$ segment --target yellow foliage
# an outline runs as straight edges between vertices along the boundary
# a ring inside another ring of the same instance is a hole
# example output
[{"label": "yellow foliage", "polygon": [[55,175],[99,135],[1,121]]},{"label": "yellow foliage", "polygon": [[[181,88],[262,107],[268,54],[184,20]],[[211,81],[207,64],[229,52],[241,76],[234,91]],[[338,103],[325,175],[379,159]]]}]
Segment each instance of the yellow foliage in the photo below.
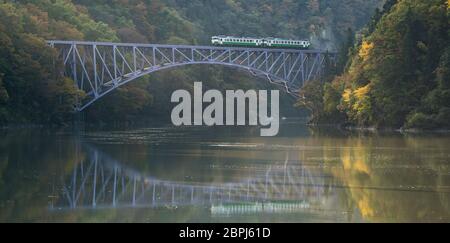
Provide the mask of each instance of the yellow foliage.
[{"label": "yellow foliage", "polygon": [[370,89],[370,84],[369,84],[354,91],[354,94],[359,100],[362,99],[369,93]]},{"label": "yellow foliage", "polygon": [[364,60],[366,60],[369,55],[371,51],[374,47],[374,44],[366,41],[365,40],[362,44],[361,48],[359,52],[359,56]]},{"label": "yellow foliage", "polygon": [[359,88],[353,91],[353,90],[349,88],[344,90],[342,97],[344,104],[347,108],[350,113],[350,117],[357,118],[363,115],[365,111],[367,111],[369,103],[369,94],[371,89],[371,85],[369,84],[367,85]]},{"label": "yellow foliage", "polygon": [[349,103],[351,99],[352,91],[351,89],[345,89],[342,95],[344,102]]}]

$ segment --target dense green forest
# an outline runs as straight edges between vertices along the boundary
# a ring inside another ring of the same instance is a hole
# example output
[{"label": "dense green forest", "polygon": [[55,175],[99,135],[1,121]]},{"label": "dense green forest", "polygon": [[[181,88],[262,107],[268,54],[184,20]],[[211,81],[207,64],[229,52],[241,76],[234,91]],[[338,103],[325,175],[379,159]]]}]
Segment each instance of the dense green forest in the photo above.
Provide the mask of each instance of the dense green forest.
[{"label": "dense green forest", "polygon": [[[315,48],[334,50],[341,46],[347,38],[349,29],[358,29],[368,22],[381,0],[297,0],[216,0],[212,1],[196,0],[66,0],[0,0],[0,85],[0,124],[16,124],[39,123],[66,124],[74,117],[73,108],[76,96],[81,95],[73,86],[70,79],[65,79],[61,74],[61,64],[55,61],[55,52],[44,43],[46,39],[166,43],[206,44],[211,35],[224,34],[230,35],[273,36],[312,39]],[[143,117],[152,118],[169,115],[170,91],[181,88],[190,88],[194,81],[202,81],[211,88],[220,89],[262,87],[266,86],[266,82],[257,82],[249,75],[225,68],[203,66],[179,69],[155,74],[121,88],[94,105],[85,114],[87,121],[131,121]],[[284,100],[284,107],[291,107],[291,100]]]},{"label": "dense green forest", "polygon": [[353,126],[383,128],[430,129],[450,129],[450,0],[389,0],[381,10],[377,11],[373,18],[356,39],[351,34],[343,44],[349,47],[348,52],[344,52],[340,59],[341,65],[341,70],[335,70],[325,83],[315,82],[310,84],[303,92],[303,99],[299,100],[299,105],[312,111],[312,123],[339,123]]}]

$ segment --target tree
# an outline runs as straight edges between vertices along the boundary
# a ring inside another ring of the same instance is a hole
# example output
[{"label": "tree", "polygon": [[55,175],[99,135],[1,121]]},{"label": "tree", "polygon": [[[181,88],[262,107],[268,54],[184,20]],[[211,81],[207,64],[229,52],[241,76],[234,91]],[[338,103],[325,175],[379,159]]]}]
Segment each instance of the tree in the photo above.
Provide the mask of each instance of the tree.
[{"label": "tree", "polygon": [[352,52],[352,48],[354,47],[355,43],[355,35],[352,29],[348,27],[346,34],[346,38],[339,49],[337,63],[337,73],[338,75],[344,72],[349,61],[349,57],[351,56]]},{"label": "tree", "polygon": [[324,114],[323,109],[324,106],[323,101],[323,84],[318,81],[311,81],[306,84],[300,92],[300,97],[297,103],[297,107],[304,108],[311,112],[310,124],[317,124],[321,122]]}]

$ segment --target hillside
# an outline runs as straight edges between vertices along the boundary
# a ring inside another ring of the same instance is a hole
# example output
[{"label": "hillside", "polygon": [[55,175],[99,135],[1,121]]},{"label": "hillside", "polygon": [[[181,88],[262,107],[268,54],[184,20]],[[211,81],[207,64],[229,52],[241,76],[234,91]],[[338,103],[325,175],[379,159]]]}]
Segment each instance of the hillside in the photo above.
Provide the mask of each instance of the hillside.
[{"label": "hillside", "polygon": [[317,83],[312,84],[304,91],[305,99],[300,101],[300,105],[313,111],[313,123],[345,123],[352,126],[384,128],[431,129],[443,129],[450,128],[450,20],[449,0],[405,0],[401,1],[389,0],[382,12],[378,12],[364,31],[362,36],[349,50],[349,60],[344,73],[335,77],[333,81],[324,85]]},{"label": "hillside", "polygon": [[[334,1],[322,0],[305,0],[295,1],[289,0],[263,1],[249,0],[243,1],[229,0],[207,1],[195,0],[191,1],[171,0],[115,0],[111,1],[99,0],[26,0],[10,1],[0,0],[0,42],[2,47],[0,55],[0,124],[15,123],[64,123],[71,120],[73,114],[72,109],[77,92],[71,84],[71,80],[62,78],[59,64],[53,62],[54,51],[45,46],[44,39],[54,39],[131,42],[207,44],[211,35],[221,34],[259,36],[274,36],[298,38],[310,38],[316,48],[335,49],[340,46],[349,28],[358,29],[365,24],[381,1],[347,0]],[[193,67],[157,74],[120,89],[91,108],[87,113],[87,120],[132,120],[144,116],[157,116],[168,113],[168,97],[172,89],[189,88],[193,82],[200,80],[208,83],[210,87],[224,88],[266,86],[262,82],[256,83],[253,78],[227,69],[212,67],[205,68]]]}]

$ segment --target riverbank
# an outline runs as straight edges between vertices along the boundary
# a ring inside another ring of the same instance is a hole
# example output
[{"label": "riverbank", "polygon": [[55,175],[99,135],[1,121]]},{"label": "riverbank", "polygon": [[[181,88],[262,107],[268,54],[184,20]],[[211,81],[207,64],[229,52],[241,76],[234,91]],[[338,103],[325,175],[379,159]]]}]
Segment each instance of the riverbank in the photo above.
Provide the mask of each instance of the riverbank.
[{"label": "riverbank", "polygon": [[[100,122],[88,122],[74,121],[70,123],[58,124],[60,125],[52,124],[11,124],[0,126],[0,130],[9,130],[32,129],[45,129],[56,130],[75,129],[79,130],[90,129],[115,129],[132,128],[152,126],[157,127],[164,126],[171,123],[170,122],[161,120],[146,120],[144,121],[137,121],[115,122],[110,123]],[[417,129],[392,128],[362,127],[343,124],[314,124],[308,123],[305,119],[295,118],[283,118],[280,122],[288,124],[292,123],[303,124],[304,121],[304,126],[316,130],[323,130],[328,132],[332,130],[344,133],[349,132],[378,133],[388,133],[411,134],[428,134],[432,135],[437,134],[450,134],[450,129],[437,129],[433,130]]]},{"label": "riverbank", "polygon": [[306,126],[313,128],[332,128],[343,131],[358,132],[384,133],[389,133],[396,132],[394,133],[415,134],[450,134],[450,129],[435,129],[431,130],[423,129],[411,128],[407,129],[403,128],[392,128],[386,127],[382,128],[372,127],[367,127],[355,126],[343,124],[313,124],[307,123]]}]

